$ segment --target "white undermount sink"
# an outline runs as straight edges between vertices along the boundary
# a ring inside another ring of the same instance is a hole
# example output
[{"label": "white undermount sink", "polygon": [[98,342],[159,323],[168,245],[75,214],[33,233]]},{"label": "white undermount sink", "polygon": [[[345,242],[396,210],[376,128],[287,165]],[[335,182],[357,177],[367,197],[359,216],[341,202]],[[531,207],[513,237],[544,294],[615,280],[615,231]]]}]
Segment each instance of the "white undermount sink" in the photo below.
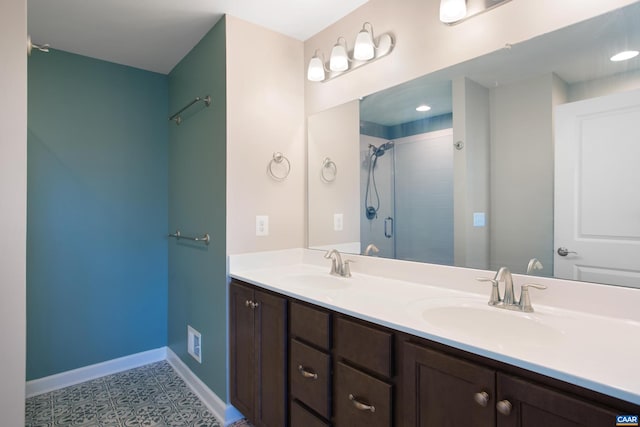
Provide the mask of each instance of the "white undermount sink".
[{"label": "white undermount sink", "polygon": [[542,344],[546,345],[563,340],[563,331],[543,321],[545,316],[538,313],[525,313],[498,308],[487,305],[486,301],[473,298],[446,298],[412,303],[410,310],[429,326],[473,339],[488,339],[499,345],[509,342],[517,342],[523,345],[536,347]]}]

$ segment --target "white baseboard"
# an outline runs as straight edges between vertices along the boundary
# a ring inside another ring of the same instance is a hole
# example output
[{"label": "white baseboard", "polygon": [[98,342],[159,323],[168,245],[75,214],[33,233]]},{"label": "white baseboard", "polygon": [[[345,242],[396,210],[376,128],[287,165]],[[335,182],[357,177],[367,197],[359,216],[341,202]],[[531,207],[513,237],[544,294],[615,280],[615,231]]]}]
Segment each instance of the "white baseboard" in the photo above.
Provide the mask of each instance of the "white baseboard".
[{"label": "white baseboard", "polygon": [[221,420],[226,427],[230,424],[243,418],[243,417],[232,405],[228,405],[221,399],[189,369],[189,368],[170,348],[166,348],[167,360],[178,374],[207,407],[217,419]]},{"label": "white baseboard", "polygon": [[163,347],[156,349],[147,351],[123,357],[88,366],[26,382],[26,396],[27,398],[66,387],[95,379],[103,376],[108,375],[142,366],[147,364],[165,360],[167,356],[167,347]]}]

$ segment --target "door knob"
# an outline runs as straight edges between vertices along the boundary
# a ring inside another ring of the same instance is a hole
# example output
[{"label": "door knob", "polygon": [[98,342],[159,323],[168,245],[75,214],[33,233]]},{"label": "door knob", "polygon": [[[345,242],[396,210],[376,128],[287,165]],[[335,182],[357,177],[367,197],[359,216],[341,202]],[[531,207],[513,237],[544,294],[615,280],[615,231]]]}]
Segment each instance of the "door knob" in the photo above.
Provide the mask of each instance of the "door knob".
[{"label": "door knob", "polygon": [[576,254],[577,256],[577,252],[573,251],[569,251],[567,248],[563,247],[559,247],[557,250],[558,255],[565,257],[566,256],[569,254]]}]

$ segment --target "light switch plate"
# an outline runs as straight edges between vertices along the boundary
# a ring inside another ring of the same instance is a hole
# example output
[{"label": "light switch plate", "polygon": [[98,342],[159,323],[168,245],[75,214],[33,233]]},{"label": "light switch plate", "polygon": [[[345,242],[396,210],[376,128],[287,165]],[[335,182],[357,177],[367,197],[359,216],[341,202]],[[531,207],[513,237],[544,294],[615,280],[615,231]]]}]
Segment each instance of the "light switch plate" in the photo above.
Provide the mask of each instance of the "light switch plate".
[{"label": "light switch plate", "polygon": [[473,215],[473,226],[476,227],[485,227],[486,225],[486,217],[484,212],[474,212]]}]

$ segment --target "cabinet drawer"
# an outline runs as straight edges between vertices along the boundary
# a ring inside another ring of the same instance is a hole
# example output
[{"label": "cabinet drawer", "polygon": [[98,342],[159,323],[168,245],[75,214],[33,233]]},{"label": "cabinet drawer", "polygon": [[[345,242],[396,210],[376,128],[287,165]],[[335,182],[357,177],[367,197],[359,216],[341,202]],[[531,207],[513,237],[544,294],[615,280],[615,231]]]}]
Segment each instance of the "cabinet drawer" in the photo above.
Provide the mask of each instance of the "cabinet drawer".
[{"label": "cabinet drawer", "polygon": [[376,329],[342,318],[337,318],[335,329],[335,346],[336,354],[358,365],[387,377],[392,377],[392,357],[393,335],[388,332]]},{"label": "cabinet drawer", "polygon": [[329,397],[331,384],[330,379],[331,368],[330,361],[330,356],[300,342],[294,339],[291,343],[290,374],[291,384],[291,395],[299,400],[326,418],[330,419],[330,401]]},{"label": "cabinet drawer", "polygon": [[302,407],[301,405],[294,401],[291,405],[291,421],[290,425],[293,427],[329,427],[329,424],[314,415]]},{"label": "cabinet drawer", "polygon": [[328,351],[330,348],[330,314],[325,311],[313,308],[309,306],[294,301],[291,305],[291,324],[290,329],[292,337],[296,337],[301,340],[321,348]]},{"label": "cabinet drawer", "polygon": [[386,383],[339,362],[336,369],[336,384],[334,397],[335,403],[335,415],[336,427],[390,427],[392,423],[392,386]]}]

